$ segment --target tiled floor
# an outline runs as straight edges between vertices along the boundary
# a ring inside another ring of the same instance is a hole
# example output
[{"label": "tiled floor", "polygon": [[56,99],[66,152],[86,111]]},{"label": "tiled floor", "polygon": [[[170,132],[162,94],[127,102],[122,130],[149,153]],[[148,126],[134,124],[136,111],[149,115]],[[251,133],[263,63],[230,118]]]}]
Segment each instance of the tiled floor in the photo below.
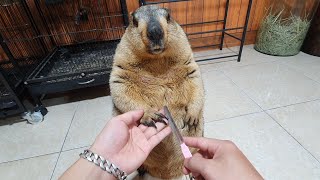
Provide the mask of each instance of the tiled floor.
[{"label": "tiled floor", "polygon": [[[242,62],[238,63],[234,61],[219,61],[199,63],[202,71],[206,94],[205,109],[205,136],[208,137],[233,140],[248,157],[266,179],[320,179],[320,145],[319,141],[320,131],[320,58],[301,53],[293,57],[276,57],[264,55],[257,52],[250,46],[245,46]],[[73,94],[72,103],[66,96],[45,101],[50,111],[41,124],[31,125],[24,122],[0,126],[0,179],[30,179],[34,180],[57,179],[78,157],[79,152],[90,145],[97,134],[111,116],[111,99],[108,95],[107,88],[94,89],[85,89],[86,95],[80,92]],[[232,48],[221,51],[215,51],[210,53],[228,54],[236,48]],[[196,57],[209,56],[208,52],[196,53]]]}]

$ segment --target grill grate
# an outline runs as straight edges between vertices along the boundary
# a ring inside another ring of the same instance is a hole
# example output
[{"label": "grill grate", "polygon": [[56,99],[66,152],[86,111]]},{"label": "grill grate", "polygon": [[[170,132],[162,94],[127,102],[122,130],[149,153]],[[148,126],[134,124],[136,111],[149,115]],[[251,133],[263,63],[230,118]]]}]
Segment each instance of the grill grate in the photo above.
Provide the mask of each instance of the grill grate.
[{"label": "grill grate", "polygon": [[80,73],[92,70],[107,69],[111,69],[115,50],[118,43],[118,41],[113,41],[111,42],[102,42],[89,44],[85,44],[78,46],[63,47],[58,50],[54,52],[54,54],[45,66],[35,78],[52,77],[69,74]]},{"label": "grill grate", "polygon": [[3,84],[2,85],[0,81],[0,98],[6,97],[10,95],[10,93],[5,87]]}]

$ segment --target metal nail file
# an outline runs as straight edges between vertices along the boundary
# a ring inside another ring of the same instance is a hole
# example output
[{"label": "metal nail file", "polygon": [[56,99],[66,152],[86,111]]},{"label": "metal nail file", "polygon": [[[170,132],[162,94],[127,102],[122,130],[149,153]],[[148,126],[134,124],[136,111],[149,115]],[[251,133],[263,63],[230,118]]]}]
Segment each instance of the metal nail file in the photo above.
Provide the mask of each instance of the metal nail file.
[{"label": "metal nail file", "polygon": [[167,106],[164,106],[164,110],[165,116],[166,116],[169,123],[170,128],[171,126],[172,131],[177,139],[178,139],[183,155],[186,158],[191,158],[192,156],[192,155],[189,149],[184,142],[184,141],[181,134],[180,133],[179,129],[177,127],[172,117],[170,112],[169,111]]}]

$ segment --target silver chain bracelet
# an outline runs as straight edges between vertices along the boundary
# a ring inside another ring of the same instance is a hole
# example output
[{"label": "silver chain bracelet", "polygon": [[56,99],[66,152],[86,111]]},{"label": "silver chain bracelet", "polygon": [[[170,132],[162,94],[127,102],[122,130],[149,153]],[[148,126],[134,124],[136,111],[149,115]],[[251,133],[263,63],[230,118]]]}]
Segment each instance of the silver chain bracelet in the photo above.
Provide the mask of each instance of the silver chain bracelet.
[{"label": "silver chain bracelet", "polygon": [[83,158],[89,160],[87,161],[92,162],[101,168],[102,170],[106,171],[111,174],[115,177],[120,180],[126,180],[127,178],[127,174],[121,170],[115,165],[110,162],[101,156],[92,152],[93,151],[88,150],[84,150],[84,152],[79,154],[79,156]]}]

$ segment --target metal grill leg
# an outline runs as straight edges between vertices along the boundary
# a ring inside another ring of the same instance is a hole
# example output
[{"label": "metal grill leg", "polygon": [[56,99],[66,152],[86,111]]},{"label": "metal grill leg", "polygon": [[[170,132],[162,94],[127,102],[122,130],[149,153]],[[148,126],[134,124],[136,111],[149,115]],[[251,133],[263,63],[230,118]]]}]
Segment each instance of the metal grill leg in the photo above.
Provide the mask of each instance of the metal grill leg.
[{"label": "metal grill leg", "polygon": [[223,48],[223,44],[224,42],[225,32],[226,26],[228,14],[229,4],[229,0],[226,1],[226,6],[224,19],[223,24],[224,22],[223,26],[222,37],[221,35],[220,50],[224,49]]},{"label": "metal grill leg", "polygon": [[128,11],[126,3],[126,0],[120,0],[122,13],[123,14],[123,18],[125,26],[128,26],[129,24],[129,18]]},{"label": "metal grill leg", "polygon": [[249,0],[249,2],[246,16],[245,25],[243,30],[241,42],[240,46],[239,55],[237,61],[240,62],[241,60],[242,53],[244,44],[245,42],[248,25],[250,16],[251,9],[253,0]]}]

